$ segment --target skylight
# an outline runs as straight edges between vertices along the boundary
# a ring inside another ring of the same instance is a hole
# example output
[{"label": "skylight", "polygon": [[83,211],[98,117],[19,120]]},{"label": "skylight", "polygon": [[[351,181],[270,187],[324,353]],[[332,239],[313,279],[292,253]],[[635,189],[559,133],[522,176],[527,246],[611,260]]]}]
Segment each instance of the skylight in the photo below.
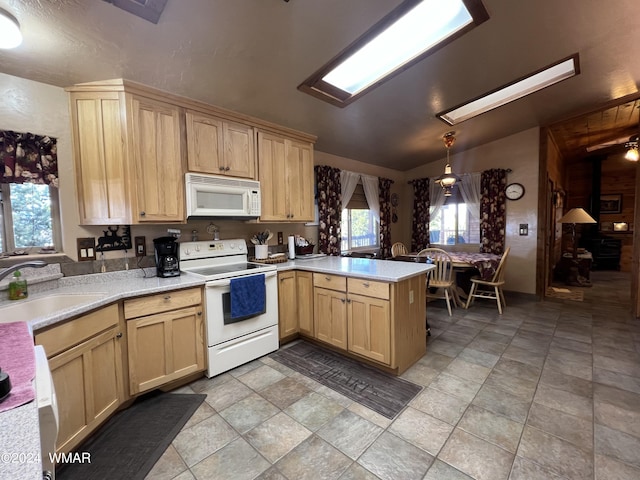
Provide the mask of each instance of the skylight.
[{"label": "skylight", "polygon": [[380,21],[344,51],[304,82],[299,89],[337,105],[343,106],[420,60],[453,39],[486,20],[488,16],[480,0],[408,0]]},{"label": "skylight", "polygon": [[448,111],[437,114],[439,118],[450,125],[454,125],[538,91],[575,75],[579,74],[578,53],[571,57],[560,61],[540,71],[531,74],[521,79],[483,95],[475,100],[466,103]]}]

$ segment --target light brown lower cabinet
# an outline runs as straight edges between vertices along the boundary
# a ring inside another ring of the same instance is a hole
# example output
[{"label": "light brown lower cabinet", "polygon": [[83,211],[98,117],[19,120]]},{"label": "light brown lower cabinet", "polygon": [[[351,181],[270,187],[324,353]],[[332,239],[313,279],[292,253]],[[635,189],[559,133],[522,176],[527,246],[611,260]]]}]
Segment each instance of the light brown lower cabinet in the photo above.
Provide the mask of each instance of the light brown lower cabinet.
[{"label": "light brown lower cabinet", "polygon": [[347,350],[347,316],[346,293],[319,287],[314,287],[314,335],[316,339],[323,341],[342,349]]},{"label": "light brown lower cabinet", "polygon": [[398,282],[384,282],[332,275],[313,273],[314,308],[314,328],[312,337],[320,341],[325,342],[357,356],[371,360],[400,375],[426,353],[426,323],[425,279],[423,274]]},{"label": "light brown lower cabinet", "polygon": [[278,307],[279,339],[282,340],[298,333],[299,329],[298,316],[298,309],[296,277],[296,271],[292,270],[278,273]]},{"label": "light brown lower cabinet", "polygon": [[279,337],[281,341],[296,338],[297,334],[301,333],[309,336],[313,336],[314,327],[313,316],[314,316],[313,307],[313,274],[309,272],[291,270],[278,273],[279,330]]},{"label": "light brown lower cabinet", "polygon": [[200,288],[180,290],[124,301],[124,311],[127,327],[128,344],[129,388],[131,395],[144,392],[185,376],[205,369],[205,342],[202,293]]},{"label": "light brown lower cabinet", "polygon": [[124,397],[121,340],[122,334],[119,318],[118,306],[114,304],[40,332],[36,332],[35,343],[43,345],[47,354],[57,397],[59,416],[59,430],[57,444],[57,452],[69,452],[77,446],[119,407]]}]

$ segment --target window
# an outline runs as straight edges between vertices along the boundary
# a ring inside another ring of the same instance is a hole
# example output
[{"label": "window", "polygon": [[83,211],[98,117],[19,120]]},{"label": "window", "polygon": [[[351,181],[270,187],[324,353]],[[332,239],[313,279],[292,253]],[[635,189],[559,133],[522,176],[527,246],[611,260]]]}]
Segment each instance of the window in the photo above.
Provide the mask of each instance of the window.
[{"label": "window", "polygon": [[341,221],[341,230],[342,234],[341,245],[341,251],[349,251],[361,249],[371,249],[378,248],[379,244],[379,227],[377,219],[369,209],[362,209],[348,208],[343,210]]},{"label": "window", "polygon": [[303,82],[298,88],[303,91],[340,107],[344,107],[368,91],[421,60],[439,48],[488,19],[488,14],[480,0],[406,0],[337,56]]},{"label": "window", "polygon": [[379,224],[378,220],[374,214],[369,208],[363,186],[359,181],[347,206],[343,210],[341,220],[341,251],[366,250],[375,249],[379,247]]},{"label": "window", "polygon": [[480,235],[479,220],[477,215],[473,216],[469,211],[466,204],[462,200],[458,192],[455,192],[442,207],[432,214],[429,226],[430,240],[431,244],[447,245],[468,244],[480,244]]},{"label": "window", "polygon": [[57,247],[61,245],[61,239],[57,188],[39,184],[27,183],[23,184],[0,184],[0,201],[2,205],[0,212],[0,252],[9,253],[18,250],[28,250],[34,248]]}]

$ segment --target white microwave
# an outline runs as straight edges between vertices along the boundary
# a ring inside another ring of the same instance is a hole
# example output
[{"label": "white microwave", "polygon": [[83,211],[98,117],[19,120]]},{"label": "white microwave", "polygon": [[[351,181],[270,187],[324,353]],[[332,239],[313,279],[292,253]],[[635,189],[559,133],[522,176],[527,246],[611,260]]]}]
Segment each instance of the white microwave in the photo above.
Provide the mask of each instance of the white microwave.
[{"label": "white microwave", "polygon": [[222,217],[245,218],[258,218],[261,213],[261,206],[260,183],[257,181],[213,175],[186,173],[186,195],[187,217]]}]

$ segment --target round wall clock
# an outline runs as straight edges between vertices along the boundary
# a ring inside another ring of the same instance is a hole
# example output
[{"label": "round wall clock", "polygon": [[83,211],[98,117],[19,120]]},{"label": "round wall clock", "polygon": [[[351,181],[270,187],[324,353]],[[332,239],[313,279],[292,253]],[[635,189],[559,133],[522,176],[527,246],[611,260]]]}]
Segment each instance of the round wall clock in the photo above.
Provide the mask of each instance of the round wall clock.
[{"label": "round wall clock", "polygon": [[519,183],[511,183],[506,187],[505,192],[507,199],[512,200],[518,200],[523,197],[524,193],[525,193],[525,189],[523,185]]}]

